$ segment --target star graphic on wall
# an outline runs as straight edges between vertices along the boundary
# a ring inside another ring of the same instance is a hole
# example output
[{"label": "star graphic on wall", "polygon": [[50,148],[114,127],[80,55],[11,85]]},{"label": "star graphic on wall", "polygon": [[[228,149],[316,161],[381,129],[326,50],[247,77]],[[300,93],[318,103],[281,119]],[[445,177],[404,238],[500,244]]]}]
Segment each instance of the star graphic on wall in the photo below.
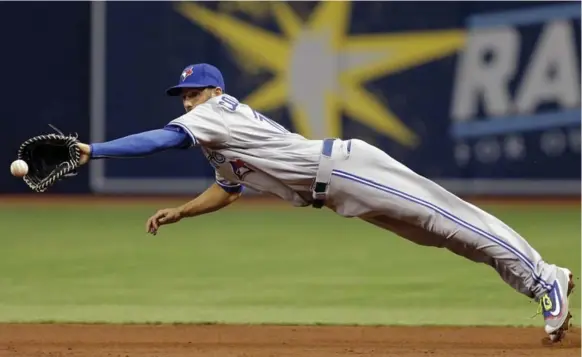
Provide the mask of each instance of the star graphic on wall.
[{"label": "star graphic on wall", "polygon": [[273,15],[279,26],[283,36],[225,14],[218,13],[195,3],[181,2],[176,5],[176,10],[183,16],[218,38],[226,45],[243,55],[237,61],[251,61],[272,73],[273,78],[254,91],[242,101],[259,111],[267,111],[286,106],[290,109],[292,121],[297,131],[309,138],[342,137],[341,121],[342,113],[405,146],[412,147],[419,143],[419,137],[375,96],[363,87],[366,82],[384,76],[397,73],[452,54],[464,45],[465,34],[464,30],[446,30],[418,32],[354,35],[347,34],[351,11],[351,3],[347,1],[325,1],[319,3],[306,23],[302,21],[286,2],[271,2]]}]

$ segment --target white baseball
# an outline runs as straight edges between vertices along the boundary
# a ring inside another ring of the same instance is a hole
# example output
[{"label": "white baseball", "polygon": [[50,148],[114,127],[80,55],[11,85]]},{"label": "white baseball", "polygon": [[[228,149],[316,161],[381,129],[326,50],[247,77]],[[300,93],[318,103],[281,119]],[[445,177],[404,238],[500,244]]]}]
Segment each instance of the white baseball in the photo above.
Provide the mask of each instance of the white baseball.
[{"label": "white baseball", "polygon": [[11,174],[17,177],[22,177],[26,175],[28,171],[28,166],[26,162],[22,160],[15,160],[17,161],[13,161],[10,167]]}]

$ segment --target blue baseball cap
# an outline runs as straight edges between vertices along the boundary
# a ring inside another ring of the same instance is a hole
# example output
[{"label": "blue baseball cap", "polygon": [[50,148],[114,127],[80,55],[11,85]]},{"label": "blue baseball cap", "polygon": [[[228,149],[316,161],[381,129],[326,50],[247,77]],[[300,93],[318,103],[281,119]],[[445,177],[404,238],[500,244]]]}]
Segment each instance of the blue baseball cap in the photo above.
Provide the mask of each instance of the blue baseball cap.
[{"label": "blue baseball cap", "polygon": [[179,80],[179,84],[169,88],[166,91],[167,95],[172,96],[178,96],[181,92],[181,88],[196,88],[215,87],[219,87],[225,92],[225,87],[223,77],[220,71],[214,66],[204,63],[199,64],[195,64],[185,67],[180,76]]}]

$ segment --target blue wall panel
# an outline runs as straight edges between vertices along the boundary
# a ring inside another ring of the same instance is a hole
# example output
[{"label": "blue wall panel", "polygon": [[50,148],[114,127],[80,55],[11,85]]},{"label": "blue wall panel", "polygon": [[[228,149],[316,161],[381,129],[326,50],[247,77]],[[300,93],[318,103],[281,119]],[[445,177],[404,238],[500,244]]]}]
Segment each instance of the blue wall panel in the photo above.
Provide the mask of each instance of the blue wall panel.
[{"label": "blue wall panel", "polygon": [[[377,145],[424,176],[428,176],[461,193],[579,193],[580,168],[580,4],[556,2],[447,2],[335,2],[245,3],[98,2],[94,3],[0,3],[0,22],[4,43],[2,97],[8,99],[1,109],[6,124],[14,127],[1,133],[6,148],[0,158],[8,166],[19,143],[28,136],[45,131],[49,122],[80,135],[83,140],[108,140],[139,131],[158,128],[183,113],[179,99],[164,96],[164,90],[175,83],[183,67],[196,62],[212,62],[224,72],[227,92],[251,104],[283,125],[312,137],[336,136],[361,138]],[[91,171],[52,190],[58,192],[200,192],[212,179],[212,169],[199,151],[169,152],[145,159],[102,161],[91,166]],[[0,176],[1,192],[24,191],[24,185],[6,172]],[[254,95],[268,84],[278,84],[268,95]],[[322,93],[334,99],[331,106],[322,105]],[[285,23],[295,24],[297,31],[287,30]],[[300,121],[294,108],[306,113]],[[98,74],[92,82],[89,73]]]}]

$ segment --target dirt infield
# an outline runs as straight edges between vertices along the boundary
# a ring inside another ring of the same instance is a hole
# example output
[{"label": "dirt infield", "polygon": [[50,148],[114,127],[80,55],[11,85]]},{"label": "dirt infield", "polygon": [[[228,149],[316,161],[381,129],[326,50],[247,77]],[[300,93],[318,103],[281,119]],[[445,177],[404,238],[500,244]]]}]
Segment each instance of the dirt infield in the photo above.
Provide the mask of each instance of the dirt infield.
[{"label": "dirt infield", "polygon": [[437,327],[405,327],[273,326],[213,325],[48,325],[0,325],[0,356],[36,356],[122,357],[147,356],[170,357],[195,356],[218,357],[253,357],[296,356],[320,357],[337,356],[382,356],[415,357],[420,356],[443,357],[468,356],[580,356],[580,330],[572,330],[563,342],[549,346],[542,342],[543,328],[500,328],[478,327],[473,328]]}]

